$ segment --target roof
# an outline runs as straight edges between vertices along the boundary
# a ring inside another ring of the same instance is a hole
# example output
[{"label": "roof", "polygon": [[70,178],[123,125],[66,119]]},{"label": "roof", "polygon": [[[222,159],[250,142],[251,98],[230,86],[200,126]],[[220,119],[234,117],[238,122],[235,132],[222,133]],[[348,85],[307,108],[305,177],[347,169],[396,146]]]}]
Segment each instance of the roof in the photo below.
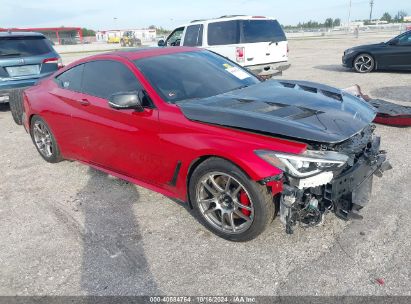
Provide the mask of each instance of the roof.
[{"label": "roof", "polygon": [[20,37],[24,36],[39,37],[44,37],[44,35],[40,33],[32,32],[10,32],[6,31],[2,32],[0,30],[0,37]]},{"label": "roof", "polygon": [[119,56],[131,60],[135,60],[143,58],[150,57],[165,55],[184,52],[189,52],[203,50],[199,48],[189,47],[149,47],[147,48],[138,48],[125,50],[121,50],[97,55],[88,57],[88,59],[92,58],[96,58],[109,55],[114,56]]},{"label": "roof", "polygon": [[261,19],[265,20],[270,19],[275,19],[271,17],[260,16],[242,15],[226,15],[216,18],[211,18],[207,19],[195,20],[192,21],[188,24],[194,24],[208,22],[217,22],[235,20],[248,20]]},{"label": "roof", "polygon": [[140,59],[145,58],[158,56],[186,52],[190,52],[201,51],[204,49],[192,47],[148,47],[146,48],[140,48],[121,50],[110,52],[102,53],[86,57],[73,62],[65,66],[63,69],[59,70],[59,74],[79,64],[84,63],[95,60],[113,59],[109,57],[120,57],[125,58],[131,61]]}]

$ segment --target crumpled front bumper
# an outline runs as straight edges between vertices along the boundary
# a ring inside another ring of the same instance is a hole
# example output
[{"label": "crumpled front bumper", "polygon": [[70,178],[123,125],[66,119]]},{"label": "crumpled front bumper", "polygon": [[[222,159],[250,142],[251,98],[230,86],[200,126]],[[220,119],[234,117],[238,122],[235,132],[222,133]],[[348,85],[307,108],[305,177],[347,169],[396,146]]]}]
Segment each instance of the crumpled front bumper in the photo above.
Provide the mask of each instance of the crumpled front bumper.
[{"label": "crumpled front bumper", "polygon": [[380,153],[371,160],[370,159],[360,161],[349,170],[336,178],[325,187],[324,198],[333,202],[334,202],[334,211],[336,216],[345,220],[352,219],[362,219],[362,216],[357,213],[369,202],[372,188],[373,178],[374,175],[381,177],[383,172],[392,168],[384,153]]},{"label": "crumpled front bumper", "polygon": [[367,157],[362,158],[351,168],[335,178],[330,183],[326,185],[324,192],[324,199],[332,201],[334,205],[334,211],[337,217],[347,220],[350,219],[362,219],[362,216],[357,213],[369,202],[372,189],[373,177],[375,175],[382,177],[383,172],[392,168],[387,158],[385,151],[378,151],[378,152]]},{"label": "crumpled front bumper", "polygon": [[[280,219],[285,225],[287,233],[293,233],[293,226],[299,222],[309,227],[315,226],[322,223],[324,214],[331,210],[338,217],[345,220],[356,219],[363,219],[359,212],[369,201],[372,190],[373,176],[382,177],[383,172],[392,168],[389,162],[385,151],[380,150],[380,137],[372,137],[364,147],[361,141],[355,140],[344,145],[336,147],[337,151],[349,154],[349,158],[345,166],[337,171],[325,171],[312,177],[308,177],[299,179],[286,176],[286,180],[282,185],[280,200]],[[362,136],[366,136],[365,130]]]}]

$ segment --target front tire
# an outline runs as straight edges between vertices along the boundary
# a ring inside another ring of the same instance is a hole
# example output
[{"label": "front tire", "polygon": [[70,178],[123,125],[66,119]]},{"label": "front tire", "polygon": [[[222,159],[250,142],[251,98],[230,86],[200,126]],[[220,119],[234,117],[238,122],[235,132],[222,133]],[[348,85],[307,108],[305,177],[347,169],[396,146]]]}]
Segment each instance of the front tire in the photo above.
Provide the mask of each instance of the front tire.
[{"label": "front tire", "polygon": [[34,144],[39,153],[43,158],[45,160],[50,163],[56,163],[62,161],[63,159],[61,156],[59,147],[54,136],[46,122],[39,116],[34,116],[31,121],[30,128],[30,133]]},{"label": "front tire", "polygon": [[356,72],[361,73],[368,73],[374,70],[375,66],[375,62],[374,58],[371,55],[364,53],[359,55],[354,59],[353,64],[353,66]]},{"label": "front tire", "polygon": [[22,90],[20,89],[15,89],[10,93],[9,97],[9,101],[10,109],[13,119],[17,125],[22,125],[23,119],[23,105]]},{"label": "front tire", "polygon": [[209,158],[198,166],[194,171],[189,182],[189,194],[190,200],[193,206],[195,215],[199,221],[215,234],[227,240],[242,242],[252,240],[262,233],[272,221],[275,211],[275,207],[272,196],[266,187],[251,180],[243,171],[233,164],[225,160],[218,158]]}]

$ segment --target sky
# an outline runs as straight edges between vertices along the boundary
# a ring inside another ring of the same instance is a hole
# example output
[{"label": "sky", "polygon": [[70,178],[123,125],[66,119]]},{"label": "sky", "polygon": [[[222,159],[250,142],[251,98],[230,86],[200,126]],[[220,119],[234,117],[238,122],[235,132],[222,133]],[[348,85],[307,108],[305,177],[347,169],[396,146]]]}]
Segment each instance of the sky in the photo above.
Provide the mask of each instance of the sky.
[{"label": "sky", "polygon": [[[154,25],[170,29],[195,19],[203,19],[235,14],[274,16],[282,25],[295,25],[299,22],[312,20],[323,22],[327,17],[340,18],[344,23],[348,18],[348,6],[349,0],[144,0],[112,0],[108,1],[102,0],[0,0],[0,27],[48,27],[71,26],[87,27],[96,30],[135,28],[142,28]],[[380,17],[387,11],[394,16],[398,10],[404,10],[411,16],[411,0],[374,0],[374,18]],[[352,0],[351,20],[362,19],[368,19],[370,10],[369,0]]]}]

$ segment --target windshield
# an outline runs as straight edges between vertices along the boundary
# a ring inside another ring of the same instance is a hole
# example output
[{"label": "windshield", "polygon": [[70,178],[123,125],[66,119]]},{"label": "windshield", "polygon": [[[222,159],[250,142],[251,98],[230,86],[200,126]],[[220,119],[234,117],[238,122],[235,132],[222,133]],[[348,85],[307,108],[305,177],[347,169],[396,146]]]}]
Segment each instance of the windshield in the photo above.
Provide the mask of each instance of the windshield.
[{"label": "windshield", "polygon": [[232,62],[218,55],[208,51],[195,51],[189,52],[178,53],[140,59],[135,61],[135,64],[165,101],[172,103],[183,100],[204,98],[221,94],[255,84],[260,82],[254,75]]},{"label": "windshield", "polygon": [[32,37],[0,37],[0,57],[15,57],[30,56],[43,55],[52,51],[45,38],[40,36],[34,36]]}]

